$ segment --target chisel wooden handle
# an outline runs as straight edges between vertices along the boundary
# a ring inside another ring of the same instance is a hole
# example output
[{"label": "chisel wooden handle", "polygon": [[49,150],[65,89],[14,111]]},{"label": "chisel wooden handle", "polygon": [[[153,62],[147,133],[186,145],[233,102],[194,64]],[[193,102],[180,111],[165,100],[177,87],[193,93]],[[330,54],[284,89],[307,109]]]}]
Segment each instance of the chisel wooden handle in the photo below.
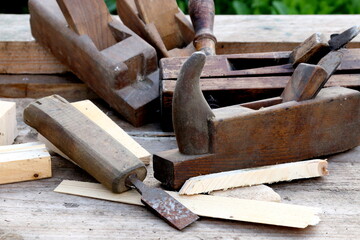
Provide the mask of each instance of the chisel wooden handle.
[{"label": "chisel wooden handle", "polygon": [[34,128],[82,168],[104,185],[114,192],[119,193],[127,190],[125,183],[126,178],[131,174],[136,174],[138,179],[143,180],[146,175],[146,169],[143,163],[132,153],[120,143],[79,111],[64,99],[54,94],[53,96],[42,98],[30,104],[24,111],[24,119],[25,123]]},{"label": "chisel wooden handle", "polygon": [[201,51],[200,50],[204,51],[206,55],[215,55],[215,45],[217,41],[213,33],[214,17],[215,13],[214,0],[189,0],[189,12],[195,31],[194,45],[197,51]]}]

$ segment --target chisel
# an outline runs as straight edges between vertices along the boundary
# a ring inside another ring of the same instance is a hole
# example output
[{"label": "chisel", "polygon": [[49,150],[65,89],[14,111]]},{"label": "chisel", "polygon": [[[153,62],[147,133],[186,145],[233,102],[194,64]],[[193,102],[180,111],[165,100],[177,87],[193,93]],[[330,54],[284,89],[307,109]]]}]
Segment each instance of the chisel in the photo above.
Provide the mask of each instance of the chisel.
[{"label": "chisel", "polygon": [[193,213],[180,203],[162,190],[148,187],[142,181],[146,176],[147,171],[144,164],[132,153],[118,141],[112,137],[64,99],[57,95],[52,95],[35,101],[25,108],[24,113],[24,119],[25,123],[34,128],[60,150],[82,168],[105,186],[116,193],[120,193],[132,188],[136,188],[142,195],[142,202],[157,213],[170,225],[180,230],[197,220],[198,216]]}]

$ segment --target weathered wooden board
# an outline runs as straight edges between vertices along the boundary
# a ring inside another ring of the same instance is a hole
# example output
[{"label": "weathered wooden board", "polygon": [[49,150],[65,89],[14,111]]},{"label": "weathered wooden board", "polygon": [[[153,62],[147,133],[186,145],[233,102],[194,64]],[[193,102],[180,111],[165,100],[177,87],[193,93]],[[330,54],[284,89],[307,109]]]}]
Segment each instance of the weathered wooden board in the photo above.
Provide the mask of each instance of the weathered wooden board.
[{"label": "weathered wooden board", "polygon": [[[328,15],[308,16],[304,15],[298,16],[275,15],[271,16],[252,15],[222,16],[215,16],[214,33],[218,40],[217,49],[217,54],[247,53],[256,52],[281,51],[288,51],[293,49],[307,37],[316,32],[322,32],[327,35],[347,29],[349,25],[360,21],[360,15]],[[62,73],[69,70],[58,61],[46,50],[35,41],[31,35],[29,20],[29,15],[23,15],[1,14],[0,19],[0,73],[14,73],[18,74],[23,73],[39,74]],[[360,38],[359,36],[350,43],[350,47],[360,48]]]},{"label": "weathered wooden board", "polygon": [[[300,238],[305,239],[320,239],[331,236],[332,239],[357,239],[359,235],[360,193],[360,147],[344,153],[329,157],[329,169],[331,173],[328,177],[275,184],[271,186],[283,197],[283,202],[288,203],[322,208],[321,221],[319,225],[302,230],[297,230],[256,224],[205,218],[181,232],[175,231],[145,209],[135,206],[56,193],[52,192],[62,180],[67,179],[82,181],[94,181],[91,177],[73,164],[57,156],[52,156],[53,177],[39,181],[32,181],[5,185],[0,188],[1,199],[0,204],[0,236],[10,236],[14,239],[67,239],[71,238],[86,239],[117,239],[194,239],[198,238],[207,239],[267,239],[271,238],[284,239]],[[123,128],[143,146],[152,153],[172,149],[177,146],[173,134],[161,132],[159,124],[149,124],[141,128],[135,128],[118,117],[104,102],[98,102],[98,106],[119,125]],[[20,121],[18,126],[21,134],[16,141],[36,141],[36,134]],[[27,105],[29,99],[17,99],[19,121],[23,107]],[[153,186],[158,186],[158,182],[152,177],[152,169],[150,165],[146,183]]]},{"label": "weathered wooden board", "polygon": [[30,17],[28,14],[17,15],[9,14],[0,14],[0,74],[44,74],[63,73],[70,70],[62,64],[51,54],[39,44],[35,41],[31,34],[29,21]]},{"label": "weathered wooden board", "polygon": [[72,74],[60,75],[36,75],[32,74],[22,75],[12,74],[10,75],[0,75],[0,97],[9,98],[39,98],[47,96],[54,94],[60,95],[70,101],[73,101],[87,99],[94,99],[99,97],[82,82]]}]

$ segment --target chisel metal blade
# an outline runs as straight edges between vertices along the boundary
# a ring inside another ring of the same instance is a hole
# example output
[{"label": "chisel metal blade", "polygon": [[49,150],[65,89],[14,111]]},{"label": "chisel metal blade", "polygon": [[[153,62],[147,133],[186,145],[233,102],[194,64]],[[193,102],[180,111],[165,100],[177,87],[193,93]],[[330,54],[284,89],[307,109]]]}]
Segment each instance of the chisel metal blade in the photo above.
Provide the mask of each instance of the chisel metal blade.
[{"label": "chisel metal blade", "polygon": [[328,43],[329,43],[330,49],[334,51],[335,50],[337,50],[343,47],[348,43],[360,33],[360,26],[357,25],[352,27],[337,35],[332,36]]},{"label": "chisel metal blade", "polygon": [[134,175],[130,175],[127,180],[128,180],[128,185],[136,188],[138,192],[142,195],[141,201],[158,215],[162,218],[170,225],[179,230],[183,229],[192,223],[196,221],[199,217],[171,196],[164,191],[160,189],[147,186]]}]

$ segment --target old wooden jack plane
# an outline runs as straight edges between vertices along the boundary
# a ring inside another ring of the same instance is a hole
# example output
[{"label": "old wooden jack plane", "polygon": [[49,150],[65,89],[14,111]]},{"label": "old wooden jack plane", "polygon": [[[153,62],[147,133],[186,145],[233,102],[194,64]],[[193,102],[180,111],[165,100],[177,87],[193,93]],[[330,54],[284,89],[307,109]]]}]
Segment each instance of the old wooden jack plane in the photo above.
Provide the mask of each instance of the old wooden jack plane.
[{"label": "old wooden jack plane", "polygon": [[194,31],[192,25],[179,8],[175,0],[154,0],[150,1],[146,0],[117,0],[117,10],[120,17],[124,24],[140,36],[157,49],[158,55],[162,57],[171,57],[190,56],[195,50],[192,43],[194,36]]},{"label": "old wooden jack plane", "polygon": [[[213,0],[207,0],[205,1],[189,1],[189,10],[192,17],[194,27],[196,34],[194,41],[197,50],[207,48],[208,55],[204,69],[201,74],[200,85],[205,97],[212,108],[228,106],[239,103],[253,101],[278,96],[286,85],[296,66],[300,63],[308,63],[315,64],[330,51],[341,48],[354,38],[359,32],[359,26],[355,26],[338,35],[333,34],[332,38],[321,33],[315,33],[307,39],[298,47],[291,52],[278,52],[256,53],[221,55],[215,55],[216,38],[213,33]],[[160,60],[160,71],[161,81],[160,85],[161,115],[162,126],[164,130],[168,131],[172,130],[171,111],[172,113],[172,102],[176,81],[179,76],[179,70],[187,58],[183,57],[176,58],[164,58]],[[360,65],[358,59],[360,55],[360,49],[349,49],[344,54],[344,58],[335,75],[328,81],[327,86],[344,86],[360,90],[359,73]],[[201,2],[204,6],[197,7],[198,2]]]},{"label": "old wooden jack plane", "polygon": [[200,175],[224,171],[303,160],[336,153],[348,150],[360,144],[360,92],[355,90],[342,87],[321,88],[340,64],[342,56],[341,52],[335,51],[328,54],[315,65],[301,63],[295,70],[281,96],[240,105],[235,105],[211,110],[201,91],[199,83],[201,72],[205,63],[205,55],[200,52],[196,52],[184,63],[177,81],[173,101],[173,108],[174,128],[179,148],[154,154],[154,177],[170,188],[179,189],[188,178]]},{"label": "old wooden jack plane", "polygon": [[32,34],[36,40],[48,49],[64,64],[112,107],[131,123],[136,126],[142,125],[152,117],[154,108],[157,104],[159,93],[159,81],[156,52],[151,46],[126,27],[118,20],[111,17],[103,0],[89,0],[85,2],[80,0],[29,0],[30,19]]}]

